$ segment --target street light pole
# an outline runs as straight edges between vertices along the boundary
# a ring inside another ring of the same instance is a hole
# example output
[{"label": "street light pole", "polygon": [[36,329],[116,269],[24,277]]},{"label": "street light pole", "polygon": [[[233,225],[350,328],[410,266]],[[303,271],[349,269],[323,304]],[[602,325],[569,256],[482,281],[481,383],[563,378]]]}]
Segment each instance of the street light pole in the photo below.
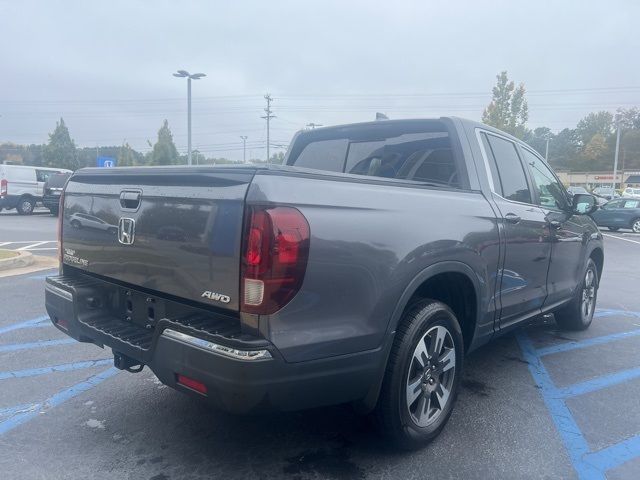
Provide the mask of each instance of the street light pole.
[{"label": "street light pole", "polygon": [[246,141],[248,137],[245,135],[240,136],[243,142],[243,163],[246,163]]},{"label": "street light pole", "polygon": [[619,117],[616,120],[617,131],[616,138],[616,144],[614,158],[613,182],[613,186],[614,192],[616,188],[617,171],[619,152],[619,147],[621,131]]},{"label": "street light pole", "polygon": [[191,166],[192,164],[192,154],[191,131],[191,80],[197,80],[207,75],[203,73],[190,74],[184,70],[178,70],[173,76],[181,78],[187,78],[188,102],[188,165]]}]

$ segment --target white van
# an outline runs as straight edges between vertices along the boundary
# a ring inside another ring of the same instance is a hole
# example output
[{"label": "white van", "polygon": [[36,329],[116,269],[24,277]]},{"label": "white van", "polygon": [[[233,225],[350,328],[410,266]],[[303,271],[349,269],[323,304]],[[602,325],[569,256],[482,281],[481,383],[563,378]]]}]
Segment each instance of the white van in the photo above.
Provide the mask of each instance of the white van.
[{"label": "white van", "polygon": [[37,203],[42,201],[44,184],[49,176],[54,173],[71,173],[70,170],[54,168],[0,164],[0,210],[16,208],[19,214],[24,215],[30,215],[33,211]]}]

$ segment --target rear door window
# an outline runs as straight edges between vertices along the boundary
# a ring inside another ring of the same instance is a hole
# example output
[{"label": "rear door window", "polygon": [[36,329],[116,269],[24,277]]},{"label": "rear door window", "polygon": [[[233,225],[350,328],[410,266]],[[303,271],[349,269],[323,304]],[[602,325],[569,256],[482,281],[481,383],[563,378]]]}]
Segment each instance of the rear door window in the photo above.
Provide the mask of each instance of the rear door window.
[{"label": "rear door window", "polygon": [[487,140],[491,150],[486,155],[492,155],[495,161],[501,187],[503,197],[509,200],[526,203],[531,203],[532,199],[523,166],[517,151],[515,143],[497,136],[491,134],[487,134]]}]

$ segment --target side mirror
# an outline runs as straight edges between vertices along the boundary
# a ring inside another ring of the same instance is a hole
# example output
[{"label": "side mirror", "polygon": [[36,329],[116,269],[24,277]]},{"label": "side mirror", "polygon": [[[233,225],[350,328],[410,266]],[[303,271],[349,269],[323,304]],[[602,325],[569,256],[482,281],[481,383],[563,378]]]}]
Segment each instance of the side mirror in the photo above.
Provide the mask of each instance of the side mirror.
[{"label": "side mirror", "polygon": [[597,209],[597,204],[596,200],[594,196],[590,194],[574,194],[572,202],[572,211],[574,214],[578,214],[582,215],[591,213]]}]

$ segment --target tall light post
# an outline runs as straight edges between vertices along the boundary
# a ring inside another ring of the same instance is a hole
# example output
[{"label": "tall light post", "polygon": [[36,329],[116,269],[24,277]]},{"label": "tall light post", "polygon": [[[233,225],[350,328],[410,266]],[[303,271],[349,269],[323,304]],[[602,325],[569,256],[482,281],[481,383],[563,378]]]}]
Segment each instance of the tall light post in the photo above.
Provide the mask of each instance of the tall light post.
[{"label": "tall light post", "polygon": [[179,70],[172,76],[182,78],[186,77],[188,86],[188,165],[191,166],[192,164],[191,137],[191,80],[197,80],[207,75],[203,73],[190,74],[184,70]]},{"label": "tall light post", "polygon": [[246,141],[248,137],[249,136],[243,135],[241,135],[240,138],[242,139],[243,143],[243,163],[246,163]]},{"label": "tall light post", "polygon": [[616,141],[614,159],[613,182],[613,188],[615,192],[617,180],[617,169],[618,165],[619,149],[621,130],[620,119],[618,115],[616,117],[616,128],[617,126]]}]

